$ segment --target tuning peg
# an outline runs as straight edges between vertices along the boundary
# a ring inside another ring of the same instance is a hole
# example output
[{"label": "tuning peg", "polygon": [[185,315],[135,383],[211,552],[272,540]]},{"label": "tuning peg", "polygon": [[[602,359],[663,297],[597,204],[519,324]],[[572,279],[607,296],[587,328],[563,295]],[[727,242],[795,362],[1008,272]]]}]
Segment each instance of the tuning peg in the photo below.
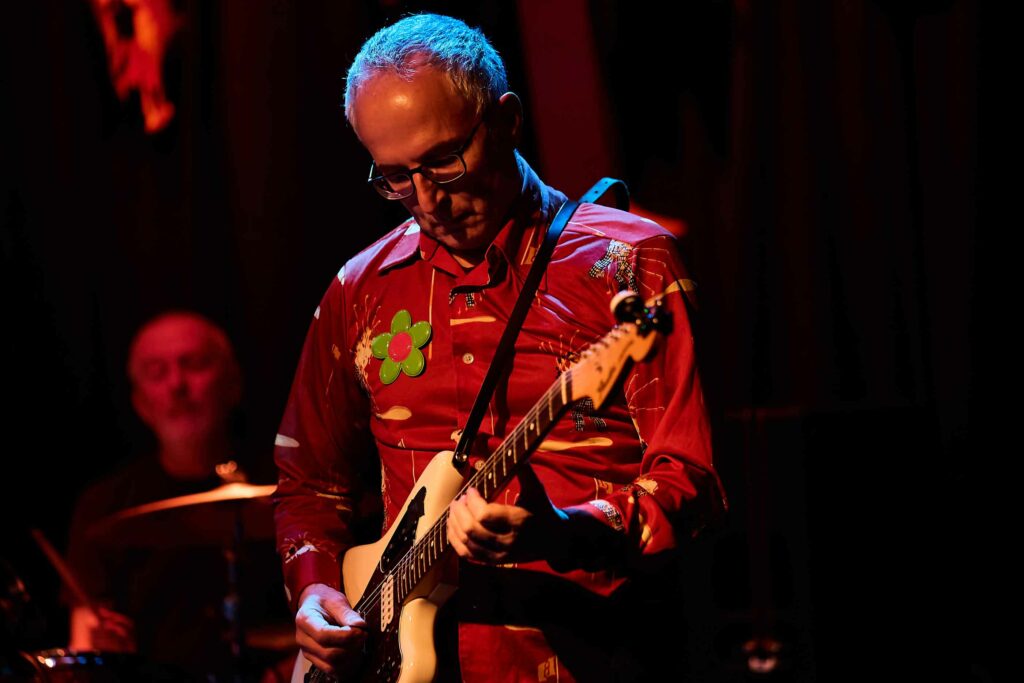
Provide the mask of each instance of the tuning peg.
[{"label": "tuning peg", "polygon": [[617,319],[621,322],[630,322],[636,325],[641,335],[645,335],[653,329],[663,333],[671,331],[671,315],[661,307],[661,298],[658,299],[649,307],[638,294],[629,290],[622,290],[613,297],[610,305]]},{"label": "tuning peg", "polygon": [[637,293],[627,289],[620,291],[615,295],[610,303],[610,307],[618,321],[622,322],[638,322],[645,314],[645,308],[644,303]]}]

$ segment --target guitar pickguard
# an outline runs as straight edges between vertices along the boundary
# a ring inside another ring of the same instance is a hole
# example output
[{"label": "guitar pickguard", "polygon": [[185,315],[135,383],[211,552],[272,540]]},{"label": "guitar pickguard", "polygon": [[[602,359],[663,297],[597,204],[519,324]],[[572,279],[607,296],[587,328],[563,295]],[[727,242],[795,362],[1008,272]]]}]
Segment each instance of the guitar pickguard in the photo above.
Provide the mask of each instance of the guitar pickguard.
[{"label": "guitar pickguard", "polygon": [[399,521],[394,534],[380,558],[379,569],[385,573],[392,571],[395,565],[412,545],[415,540],[415,536],[419,519],[424,515],[424,501],[426,494],[426,487],[421,487],[411,499],[404,515]]}]

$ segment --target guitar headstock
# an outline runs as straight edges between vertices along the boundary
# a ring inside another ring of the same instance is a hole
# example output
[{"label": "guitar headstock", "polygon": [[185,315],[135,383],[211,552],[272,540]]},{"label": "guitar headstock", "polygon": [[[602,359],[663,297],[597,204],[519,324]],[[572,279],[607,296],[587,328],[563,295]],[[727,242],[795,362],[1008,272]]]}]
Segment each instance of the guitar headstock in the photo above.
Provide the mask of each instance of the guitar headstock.
[{"label": "guitar headstock", "polygon": [[668,312],[663,310],[660,297],[645,303],[636,293],[629,290],[622,290],[613,297],[610,306],[616,318],[621,323],[631,322],[637,326],[639,334],[646,337],[652,330],[665,334],[671,332],[671,316]]},{"label": "guitar headstock", "polygon": [[620,374],[630,360],[637,361],[643,360],[650,352],[658,333],[668,333],[671,327],[671,315],[662,309],[660,299],[647,304],[634,292],[623,290],[612,299],[611,307],[619,323],[612,330],[582,353],[580,359],[572,368],[572,401],[590,397],[596,406],[601,405],[611,390]]}]

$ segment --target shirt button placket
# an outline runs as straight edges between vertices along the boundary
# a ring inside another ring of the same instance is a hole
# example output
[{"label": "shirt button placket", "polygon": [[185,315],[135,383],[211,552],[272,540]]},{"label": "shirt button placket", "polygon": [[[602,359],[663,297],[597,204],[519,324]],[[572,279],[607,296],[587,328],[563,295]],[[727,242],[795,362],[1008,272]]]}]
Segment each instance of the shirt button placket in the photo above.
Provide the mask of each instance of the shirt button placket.
[{"label": "shirt button placket", "polygon": [[[465,326],[452,326],[451,331],[452,350],[455,369],[455,381],[457,389],[458,403],[458,426],[462,427],[468,417],[475,395],[473,383],[467,373],[474,359],[473,355],[467,351],[464,336]],[[449,314],[453,319],[460,316],[463,312],[462,297],[453,289],[448,293],[449,305]]]}]

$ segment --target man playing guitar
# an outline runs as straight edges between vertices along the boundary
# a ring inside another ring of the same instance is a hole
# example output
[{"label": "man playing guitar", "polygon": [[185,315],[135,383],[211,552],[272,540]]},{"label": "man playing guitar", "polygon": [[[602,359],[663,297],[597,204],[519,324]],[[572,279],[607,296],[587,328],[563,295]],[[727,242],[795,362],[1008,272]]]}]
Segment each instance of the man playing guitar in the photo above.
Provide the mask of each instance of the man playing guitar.
[{"label": "man playing guitar", "polygon": [[[416,14],[383,29],[366,42],[348,72],[345,115],[372,159],[370,182],[385,199],[400,201],[412,216],[345,264],[333,279],[314,313],[274,449],[279,471],[276,520],[287,590],[296,615],[297,641],[315,670],[348,679],[426,680],[451,676],[470,681],[638,679],[671,671],[679,648],[648,613],[659,605],[665,558],[725,500],[711,460],[710,437],[687,312],[691,289],[671,234],[649,220],[595,204],[581,204],[558,242],[516,342],[508,373],[500,380],[459,478],[479,473],[469,486],[434,485],[435,455],[454,448],[531,263],[565,195],[544,184],[517,151],[523,123],[523,105],[508,88],[502,60],[480,32],[448,17]],[[647,360],[630,365],[602,402],[568,390],[567,371],[617,324],[608,303],[626,288],[660,304],[672,319],[672,331],[659,337]],[[349,552],[369,499],[380,496],[387,534],[364,562]],[[445,653],[446,639],[432,640],[433,607],[424,618],[413,603],[442,603],[457,586],[449,605],[457,626],[456,653]],[[499,446],[509,455],[499,465],[511,482],[487,488],[485,457]],[[392,654],[372,654],[387,628],[400,622],[406,631]],[[395,547],[405,536],[419,542],[396,561]],[[369,490],[367,473],[380,472],[380,491]],[[387,675],[379,673],[383,658],[397,662]],[[547,409],[552,424],[534,425]],[[444,537],[427,534],[432,523]]]}]

